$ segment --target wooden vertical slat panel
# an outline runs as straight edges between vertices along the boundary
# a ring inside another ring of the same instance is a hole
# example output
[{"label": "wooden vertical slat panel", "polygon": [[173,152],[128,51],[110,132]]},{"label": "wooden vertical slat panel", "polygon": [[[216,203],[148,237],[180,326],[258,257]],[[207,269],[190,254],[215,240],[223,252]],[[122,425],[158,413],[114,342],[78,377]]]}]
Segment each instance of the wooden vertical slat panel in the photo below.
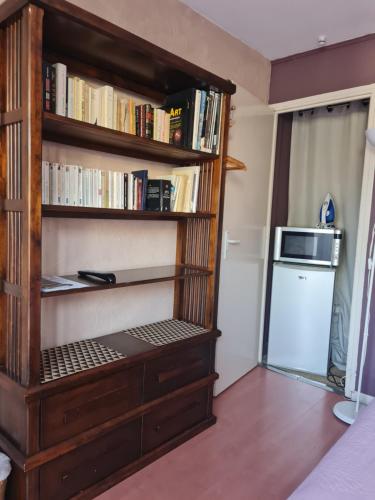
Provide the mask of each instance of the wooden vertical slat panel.
[{"label": "wooden vertical slat panel", "polygon": [[[187,224],[186,220],[178,220],[177,231],[176,258],[176,263],[177,265],[186,263],[186,242]],[[176,319],[182,319],[181,309],[183,301],[184,282],[187,280],[175,280],[174,297],[174,310],[173,317]]]},{"label": "wooden vertical slat panel", "polygon": [[[6,34],[6,27],[0,30],[0,114],[6,110],[7,102],[6,88],[7,80],[7,57]],[[0,202],[6,198],[7,182],[6,172],[7,166],[7,132],[6,127],[0,127]],[[0,287],[0,365],[4,366],[6,362],[7,351],[6,330],[7,304],[5,295]],[[7,262],[7,241],[6,237],[7,231],[7,222],[5,212],[0,209],[0,279],[4,279],[6,274]]]},{"label": "wooden vertical slat panel", "polygon": [[22,271],[21,275],[22,289],[22,312],[21,363],[21,383],[26,386],[39,383],[40,343],[40,313],[41,235],[41,163],[42,141],[41,129],[42,121],[42,44],[43,10],[29,3],[22,11],[21,57],[21,68],[22,80],[21,84],[22,114],[22,150],[21,154],[23,190],[22,197],[24,204],[22,231]]},{"label": "wooden vertical slat panel", "polygon": [[206,311],[204,325],[208,329],[217,328],[217,312],[221,249],[222,224],[222,220],[224,201],[225,175],[224,157],[227,155],[227,148],[229,124],[230,100],[230,95],[225,95],[222,105],[221,142],[219,159],[215,160],[212,164],[210,190],[208,197],[210,200],[210,211],[217,216],[210,221],[209,242],[209,258],[208,265],[209,269],[213,271],[213,275],[208,278]]}]

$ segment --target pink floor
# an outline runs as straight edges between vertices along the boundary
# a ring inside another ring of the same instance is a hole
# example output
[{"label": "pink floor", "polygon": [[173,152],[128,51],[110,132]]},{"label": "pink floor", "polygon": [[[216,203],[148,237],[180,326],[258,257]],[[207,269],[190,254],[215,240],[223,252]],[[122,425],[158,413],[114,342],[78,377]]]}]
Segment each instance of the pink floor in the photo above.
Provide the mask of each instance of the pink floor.
[{"label": "pink floor", "polygon": [[331,409],[339,396],[261,368],[256,368],[215,400],[215,413],[218,418],[217,424],[100,496],[96,500],[285,500],[345,430],[346,426],[334,418]]}]

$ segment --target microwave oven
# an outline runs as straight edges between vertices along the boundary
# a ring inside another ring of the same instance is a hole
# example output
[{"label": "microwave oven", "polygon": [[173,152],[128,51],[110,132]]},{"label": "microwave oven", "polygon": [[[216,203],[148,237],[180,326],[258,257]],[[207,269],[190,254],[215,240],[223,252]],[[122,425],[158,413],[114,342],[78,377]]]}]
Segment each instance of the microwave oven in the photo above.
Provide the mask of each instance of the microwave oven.
[{"label": "microwave oven", "polygon": [[342,230],[334,228],[321,229],[315,228],[283,227],[275,227],[274,260],[283,262],[307,264],[323,266],[336,267],[339,265],[342,236]]}]

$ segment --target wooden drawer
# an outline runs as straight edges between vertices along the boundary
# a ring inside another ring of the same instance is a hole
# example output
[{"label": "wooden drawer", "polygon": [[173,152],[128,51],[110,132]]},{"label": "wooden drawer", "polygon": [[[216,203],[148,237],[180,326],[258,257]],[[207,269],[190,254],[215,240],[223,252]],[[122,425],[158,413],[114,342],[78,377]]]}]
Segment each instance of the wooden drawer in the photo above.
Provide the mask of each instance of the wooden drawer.
[{"label": "wooden drawer", "polygon": [[40,467],[40,498],[46,499],[61,500],[69,499],[80,491],[105,478],[115,471],[139,458],[141,449],[141,419],[137,419],[118,428],[95,440]]},{"label": "wooden drawer", "polygon": [[207,418],[210,410],[208,406],[210,391],[212,392],[212,388],[207,387],[186,396],[182,396],[168,402],[152,412],[144,416],[143,423],[142,453],[146,453],[150,451]]},{"label": "wooden drawer", "polygon": [[97,425],[111,418],[121,414],[140,404],[142,399],[143,367],[137,366],[88,384],[49,397],[42,401],[41,406],[41,447],[44,448],[52,445]]},{"label": "wooden drawer", "polygon": [[207,342],[182,351],[173,353],[169,355],[161,357],[146,363],[145,372],[144,401],[146,402],[161,396],[208,375],[210,373],[211,357],[211,343]]}]

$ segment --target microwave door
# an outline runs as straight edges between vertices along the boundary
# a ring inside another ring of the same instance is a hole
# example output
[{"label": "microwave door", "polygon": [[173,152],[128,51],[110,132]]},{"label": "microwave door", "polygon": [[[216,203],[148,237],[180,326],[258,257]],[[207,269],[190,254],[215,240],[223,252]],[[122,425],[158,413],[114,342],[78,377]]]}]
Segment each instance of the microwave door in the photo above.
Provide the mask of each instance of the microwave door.
[{"label": "microwave door", "polygon": [[283,231],[281,238],[280,252],[280,256],[278,260],[289,262],[311,264],[331,266],[331,245],[332,237],[329,235],[323,235],[311,232],[305,232]]}]

